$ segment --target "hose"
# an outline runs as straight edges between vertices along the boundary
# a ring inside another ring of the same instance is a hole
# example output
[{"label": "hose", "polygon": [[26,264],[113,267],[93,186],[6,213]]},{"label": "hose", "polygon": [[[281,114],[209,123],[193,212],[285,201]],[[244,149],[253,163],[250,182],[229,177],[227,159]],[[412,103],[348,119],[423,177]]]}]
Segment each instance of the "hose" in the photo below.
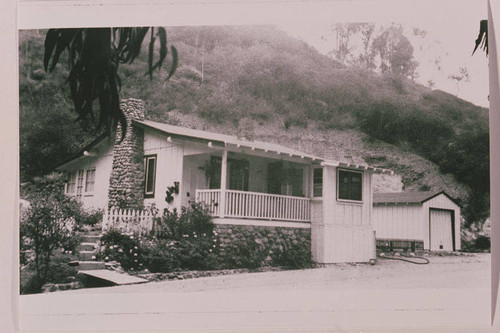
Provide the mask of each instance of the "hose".
[{"label": "hose", "polygon": [[429,264],[429,260],[428,259],[423,257],[419,257],[415,256],[416,257],[411,257],[413,259],[422,260],[423,260],[423,262],[413,261],[409,259],[410,257],[406,256],[404,256],[404,258],[395,256],[389,257],[382,254],[377,256],[380,258],[394,260],[398,260],[408,262],[414,264],[424,265],[425,264]]}]

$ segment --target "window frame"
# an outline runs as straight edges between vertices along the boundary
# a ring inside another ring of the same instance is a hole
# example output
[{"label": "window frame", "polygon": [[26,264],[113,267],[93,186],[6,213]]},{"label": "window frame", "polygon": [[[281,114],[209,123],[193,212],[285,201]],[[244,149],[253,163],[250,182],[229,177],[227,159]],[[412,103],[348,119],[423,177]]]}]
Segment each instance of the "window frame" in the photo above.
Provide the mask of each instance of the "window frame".
[{"label": "window frame", "polygon": [[[154,198],[155,194],[156,182],[157,158],[157,154],[152,154],[150,155],[144,155],[144,182],[145,180],[144,187],[144,198]],[[149,160],[152,160],[150,159],[154,160],[154,166],[152,184],[152,190],[147,192],[148,188],[148,184],[149,166]]]},{"label": "window frame", "polygon": [[[96,181],[96,168],[94,167],[90,167],[85,169],[84,182],[84,195],[88,196],[92,196],[94,194]],[[93,170],[93,175],[92,190],[89,191],[88,189],[89,179],[89,172],[92,172]]]},{"label": "window frame", "polygon": [[[363,171],[353,170],[351,169],[337,168],[337,176],[336,174],[337,184],[336,194],[337,201],[342,202],[346,202],[353,203],[362,204],[364,199],[363,191],[364,173]],[[361,178],[360,181],[361,191],[361,198],[360,200],[354,199],[350,199],[340,198],[340,172],[356,173],[360,174]]]},{"label": "window frame", "polygon": [[[76,182],[77,172],[78,170],[75,171],[67,172],[67,180],[65,184],[65,194],[70,195],[75,195],[76,193]],[[70,193],[69,189],[71,183],[73,185],[73,189]]]},{"label": "window frame", "polygon": [[[323,180],[324,172],[323,167],[313,167],[312,170],[312,197],[315,198],[322,198],[323,196]],[[321,195],[315,195],[315,185],[318,183],[315,183],[316,178],[315,175],[315,171],[317,170],[321,170],[321,186],[320,191],[321,189]]]}]

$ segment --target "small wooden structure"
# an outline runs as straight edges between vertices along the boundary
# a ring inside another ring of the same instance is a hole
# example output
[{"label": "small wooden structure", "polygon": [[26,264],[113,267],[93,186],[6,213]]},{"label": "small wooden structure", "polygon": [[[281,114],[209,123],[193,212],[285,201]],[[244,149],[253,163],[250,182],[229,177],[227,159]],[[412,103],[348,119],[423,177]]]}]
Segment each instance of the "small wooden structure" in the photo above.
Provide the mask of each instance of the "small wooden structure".
[{"label": "small wooden structure", "polygon": [[409,247],[413,249],[420,247],[426,250],[437,251],[455,251],[461,249],[460,236],[460,205],[446,193],[442,192],[412,192],[390,193],[374,193],[373,200],[373,223],[376,234],[377,244],[385,244],[389,247]]}]

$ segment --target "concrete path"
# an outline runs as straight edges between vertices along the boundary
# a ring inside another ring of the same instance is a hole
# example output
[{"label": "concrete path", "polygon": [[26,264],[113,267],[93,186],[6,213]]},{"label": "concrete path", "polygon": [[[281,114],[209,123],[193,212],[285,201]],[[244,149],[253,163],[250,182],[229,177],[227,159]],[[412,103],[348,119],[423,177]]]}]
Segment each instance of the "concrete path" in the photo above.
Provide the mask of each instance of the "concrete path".
[{"label": "concrete path", "polygon": [[[375,266],[363,265],[338,265],[321,269],[264,273],[254,273],[179,281],[168,281],[131,286],[79,290],[49,294],[20,296],[21,329],[25,331],[128,330],[227,330],[287,330],[294,329],[299,331],[352,329],[365,332],[370,328],[391,327],[398,331],[407,326],[428,330],[428,326],[445,328],[454,327],[450,332],[457,331],[456,327],[469,328],[463,332],[481,329],[488,331],[490,320],[490,289],[485,278],[489,265],[489,256],[481,256],[474,258],[445,258],[433,260],[431,265],[422,266],[396,262],[382,262]],[[463,278],[452,278],[457,274]]]}]

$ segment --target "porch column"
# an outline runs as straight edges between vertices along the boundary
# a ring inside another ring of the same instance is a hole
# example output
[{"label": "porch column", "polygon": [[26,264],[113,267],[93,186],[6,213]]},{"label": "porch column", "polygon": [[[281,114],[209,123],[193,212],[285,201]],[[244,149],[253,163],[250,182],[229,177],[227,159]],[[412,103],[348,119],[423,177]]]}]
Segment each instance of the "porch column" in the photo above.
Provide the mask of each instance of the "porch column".
[{"label": "porch column", "polygon": [[224,149],[222,158],[221,167],[221,182],[220,180],[221,188],[221,194],[219,212],[220,217],[222,218],[225,216],[226,196],[226,189],[227,167],[227,153],[228,155],[227,149]]}]

